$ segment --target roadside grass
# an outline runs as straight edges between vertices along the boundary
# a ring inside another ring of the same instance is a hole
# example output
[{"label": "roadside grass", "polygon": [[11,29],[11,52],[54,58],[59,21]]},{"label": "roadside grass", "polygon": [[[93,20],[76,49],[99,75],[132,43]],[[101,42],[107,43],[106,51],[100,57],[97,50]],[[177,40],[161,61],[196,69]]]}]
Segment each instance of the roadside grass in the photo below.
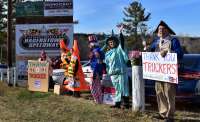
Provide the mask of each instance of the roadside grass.
[{"label": "roadside grass", "polygon": [[25,89],[26,90],[21,90],[17,96],[17,99],[20,100],[32,100],[36,99],[49,97],[51,94],[52,93],[45,93],[35,92],[31,92]]},{"label": "roadside grass", "polygon": [[[148,107],[145,112],[141,113],[135,113],[131,111],[131,109],[126,110],[118,109],[111,109],[108,105],[98,104],[94,104],[93,100],[86,98],[90,95],[87,93],[83,93],[81,98],[75,98],[71,96],[60,95],[56,95],[51,92],[46,93],[38,92],[33,92],[29,91],[25,88],[15,87],[8,87],[5,83],[0,82],[0,122],[29,122],[163,122],[153,118],[156,113],[155,108],[149,109]],[[177,111],[176,114],[177,122],[182,122],[182,118],[186,115],[191,117],[184,120],[200,120],[195,117],[200,118],[200,115],[194,112],[182,111]]]},{"label": "roadside grass", "polygon": [[[4,96],[6,91],[5,86],[5,85],[6,84],[2,83],[0,85],[0,96]],[[1,82],[3,81],[0,81]]]},{"label": "roadside grass", "polygon": [[[17,121],[24,122],[31,121],[54,122],[152,122],[150,117],[141,113],[134,113],[130,110],[112,109],[107,105],[100,105],[96,104],[91,100],[87,100],[84,98],[75,98],[71,96],[63,96],[65,95],[60,96],[56,95],[51,92],[46,93],[36,92],[30,92],[25,88],[15,87],[8,87],[5,83],[0,83],[0,113],[1,113],[0,117],[0,121]],[[84,93],[84,95],[89,93]]]}]

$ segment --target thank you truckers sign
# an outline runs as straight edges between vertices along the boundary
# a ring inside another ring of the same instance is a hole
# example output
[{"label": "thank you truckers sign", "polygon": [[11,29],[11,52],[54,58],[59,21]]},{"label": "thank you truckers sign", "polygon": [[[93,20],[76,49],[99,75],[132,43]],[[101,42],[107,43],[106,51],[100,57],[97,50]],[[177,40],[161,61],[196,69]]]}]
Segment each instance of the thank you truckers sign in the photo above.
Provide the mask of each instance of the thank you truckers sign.
[{"label": "thank you truckers sign", "polygon": [[143,74],[143,78],[146,79],[154,80],[159,81],[168,82],[178,84],[178,71],[177,58],[177,54],[175,53],[167,53],[167,55],[163,58],[160,54],[159,52],[142,52],[142,56]]}]

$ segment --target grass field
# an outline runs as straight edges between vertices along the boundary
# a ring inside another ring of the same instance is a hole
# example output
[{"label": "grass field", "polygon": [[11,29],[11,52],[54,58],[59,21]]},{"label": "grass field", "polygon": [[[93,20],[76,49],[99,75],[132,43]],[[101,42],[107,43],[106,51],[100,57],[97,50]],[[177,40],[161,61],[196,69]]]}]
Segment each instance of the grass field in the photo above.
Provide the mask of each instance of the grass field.
[{"label": "grass field", "polygon": [[[26,88],[12,87],[8,87],[6,84],[0,83],[0,122],[16,122],[14,121],[23,122],[30,121],[30,122],[34,121],[49,122],[160,122],[152,117],[156,114],[156,111],[151,109],[147,110],[143,113],[135,113],[131,111],[131,109],[126,110],[118,109],[112,109],[107,105],[100,105],[96,104],[91,100],[86,99],[86,97],[76,98],[69,96],[61,96],[55,95],[51,92],[47,93],[33,92],[28,91]],[[185,112],[177,112],[176,119],[181,122],[184,119],[180,119],[190,112],[183,111]],[[197,114],[196,117],[200,118],[200,115]],[[87,96],[86,94],[81,96]]]}]

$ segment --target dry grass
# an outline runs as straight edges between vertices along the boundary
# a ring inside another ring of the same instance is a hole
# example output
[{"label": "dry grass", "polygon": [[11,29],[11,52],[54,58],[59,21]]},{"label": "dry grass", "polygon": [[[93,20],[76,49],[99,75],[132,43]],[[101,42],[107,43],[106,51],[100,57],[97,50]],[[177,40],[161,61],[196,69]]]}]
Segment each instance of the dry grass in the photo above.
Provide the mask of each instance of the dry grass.
[{"label": "dry grass", "polygon": [[7,85],[0,83],[0,91],[2,95],[0,97],[0,121],[19,121],[21,122],[26,121],[30,121],[61,122],[59,121],[68,122],[124,122],[138,122],[143,118],[141,122],[147,122],[152,120],[147,116],[139,113],[135,114],[129,110],[111,109],[106,105],[96,105],[93,101],[82,98],[76,98],[69,96],[61,96],[55,95],[51,92],[49,93],[31,92],[23,88],[19,88],[7,87]]},{"label": "dry grass", "polygon": [[[20,122],[30,122],[34,121],[39,122],[37,121],[46,122],[160,122],[157,120],[151,117],[156,114],[155,110],[150,109],[142,113],[133,113],[130,108],[129,110],[113,109],[109,108],[109,106],[105,105],[99,105],[95,104],[92,100],[87,100],[84,98],[76,98],[69,96],[61,96],[55,95],[51,92],[47,93],[31,92],[24,88],[18,88],[8,87],[7,85],[0,83],[0,121],[13,122],[19,121]],[[185,115],[189,116],[189,112],[184,111],[182,112],[178,111],[176,117],[180,122]],[[200,114],[191,113],[194,114],[193,119],[200,116]],[[195,120],[191,122],[196,122]],[[197,120],[199,119],[194,119]]]}]

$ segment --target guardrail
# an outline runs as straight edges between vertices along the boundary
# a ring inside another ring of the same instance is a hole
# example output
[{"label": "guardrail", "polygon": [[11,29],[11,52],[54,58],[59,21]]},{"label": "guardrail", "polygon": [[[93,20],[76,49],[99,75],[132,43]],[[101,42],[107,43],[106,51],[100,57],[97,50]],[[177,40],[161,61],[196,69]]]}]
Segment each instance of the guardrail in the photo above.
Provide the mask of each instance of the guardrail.
[{"label": "guardrail", "polygon": [[[9,85],[11,81],[11,84],[14,86],[16,86],[16,67],[13,67],[9,69],[7,68],[0,68],[0,80],[1,82],[6,81],[7,81],[7,82]],[[10,81],[10,82],[8,81],[7,77],[8,79],[8,75],[10,79],[9,78]]]},{"label": "guardrail", "polygon": [[5,79],[7,75],[7,68],[0,68],[0,80],[3,81],[7,79]]}]

